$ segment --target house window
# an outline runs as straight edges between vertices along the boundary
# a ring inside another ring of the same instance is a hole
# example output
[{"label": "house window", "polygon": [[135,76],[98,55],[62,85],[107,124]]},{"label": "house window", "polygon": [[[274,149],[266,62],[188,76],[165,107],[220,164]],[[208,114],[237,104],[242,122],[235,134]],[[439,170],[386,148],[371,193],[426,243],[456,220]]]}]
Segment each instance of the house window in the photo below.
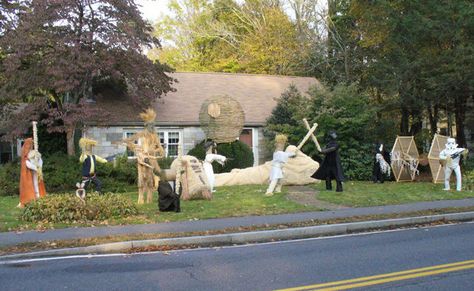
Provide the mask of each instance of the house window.
[{"label": "house window", "polygon": [[181,134],[179,131],[173,130],[160,130],[158,133],[160,140],[160,142],[162,146],[165,151],[165,155],[168,157],[174,157],[178,156],[178,147],[180,143],[181,139]]},{"label": "house window", "polygon": [[[135,158],[135,154],[134,151],[133,151],[127,147],[126,149],[126,153],[128,158]],[[124,136],[125,138],[129,138],[133,136],[133,135],[137,133],[135,132],[124,132]],[[133,143],[138,144],[139,144],[137,140]]]}]

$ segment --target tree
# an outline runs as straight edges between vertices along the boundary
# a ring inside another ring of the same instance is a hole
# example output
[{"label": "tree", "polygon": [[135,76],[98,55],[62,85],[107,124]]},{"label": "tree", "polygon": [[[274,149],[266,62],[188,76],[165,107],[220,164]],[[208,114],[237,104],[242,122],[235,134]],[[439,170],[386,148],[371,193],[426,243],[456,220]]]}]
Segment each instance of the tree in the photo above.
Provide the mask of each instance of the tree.
[{"label": "tree", "polygon": [[[177,70],[236,72],[282,74],[287,75],[306,74],[301,57],[307,55],[308,46],[299,44],[297,27],[283,10],[282,1],[261,1],[249,0],[242,2],[231,0],[199,1],[193,0],[175,0],[170,3],[170,9],[174,14],[165,18],[157,24],[155,30],[158,35],[163,35],[170,45],[163,53],[152,52],[153,57],[176,65]],[[166,31],[173,32],[166,34],[162,33]]]},{"label": "tree", "polygon": [[48,126],[48,130],[66,132],[68,141],[68,154],[74,154],[73,136],[77,126],[88,119],[97,118],[104,115],[92,105],[95,97],[93,93],[94,84],[106,80],[117,80],[125,85],[127,95],[137,106],[144,107],[156,98],[171,90],[172,79],[165,74],[171,69],[158,62],[151,62],[143,53],[145,48],[161,47],[157,38],[151,35],[152,26],[143,20],[133,0],[122,1],[106,0],[43,0],[13,0],[0,2],[1,17],[0,22],[0,50],[6,55],[1,61],[1,74],[4,78],[1,82],[0,97],[29,102],[30,106],[23,114],[33,114],[16,125],[16,133],[28,126],[29,119],[38,117],[40,113],[47,113],[47,117],[44,121]]}]

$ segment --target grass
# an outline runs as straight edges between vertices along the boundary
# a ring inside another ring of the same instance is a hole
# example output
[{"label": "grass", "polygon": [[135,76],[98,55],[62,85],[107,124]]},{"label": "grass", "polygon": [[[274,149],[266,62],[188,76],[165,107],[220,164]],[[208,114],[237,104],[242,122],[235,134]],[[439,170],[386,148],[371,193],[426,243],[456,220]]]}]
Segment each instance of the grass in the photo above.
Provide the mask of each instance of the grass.
[{"label": "grass", "polygon": [[474,190],[457,192],[453,190],[449,191],[442,190],[443,185],[426,182],[386,182],[382,184],[375,184],[370,182],[356,181],[350,181],[343,184],[344,191],[342,193],[325,190],[325,183],[315,184],[310,186],[319,191],[318,199],[340,205],[355,207],[360,207],[401,204],[424,201],[447,200],[451,200],[467,198],[474,198]]},{"label": "grass", "polygon": [[[220,187],[214,194],[212,200],[208,201],[203,200],[181,201],[181,213],[169,212],[159,212],[156,200],[157,196],[155,192],[155,199],[153,203],[138,206],[140,214],[135,216],[117,218],[95,223],[85,224],[76,224],[72,225],[54,223],[26,223],[18,219],[21,210],[15,207],[18,203],[18,197],[0,197],[0,231],[10,231],[15,230],[19,231],[32,229],[59,228],[74,226],[88,226],[134,224],[195,220],[215,218],[255,215],[264,215],[321,210],[316,207],[301,205],[291,201],[287,200],[285,192],[269,197],[264,197],[264,195],[267,185],[248,185],[244,186]],[[116,195],[126,195],[133,201],[137,201],[137,192],[127,192]]]},{"label": "grass", "polygon": [[[181,202],[181,213],[167,212],[159,212],[156,200],[157,194],[153,203],[138,206],[140,214],[135,216],[116,218],[105,221],[86,224],[32,223],[23,222],[18,218],[21,210],[15,207],[18,203],[18,197],[0,197],[0,231],[18,231],[34,229],[38,230],[80,226],[94,226],[153,223],[177,221],[198,220],[214,218],[231,217],[254,215],[265,215],[311,211],[320,211],[315,206],[303,205],[290,201],[286,197],[286,192],[269,197],[264,196],[267,185],[249,185],[245,186],[238,186],[220,187],[211,201],[199,200]],[[400,204],[423,201],[470,198],[474,197],[474,191],[442,191],[442,185],[428,182],[410,182],[403,183],[387,182],[383,184],[374,184],[370,182],[345,182],[343,193],[337,193],[333,191],[326,191],[324,183],[309,185],[319,192],[318,199],[336,204],[357,207]],[[137,192],[127,192],[116,195],[126,195],[133,201],[137,201]]]}]

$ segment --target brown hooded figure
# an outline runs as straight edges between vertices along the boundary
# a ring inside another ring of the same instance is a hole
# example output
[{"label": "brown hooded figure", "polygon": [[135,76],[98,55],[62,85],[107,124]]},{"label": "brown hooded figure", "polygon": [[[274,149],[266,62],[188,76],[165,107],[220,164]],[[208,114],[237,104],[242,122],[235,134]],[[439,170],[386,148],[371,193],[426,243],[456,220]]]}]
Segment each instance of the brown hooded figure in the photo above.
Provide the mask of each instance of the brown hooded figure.
[{"label": "brown hooded figure", "polygon": [[24,207],[28,203],[33,200],[40,197],[44,197],[46,194],[45,186],[42,177],[41,171],[42,170],[38,171],[38,167],[40,169],[42,165],[42,161],[40,156],[37,151],[37,160],[39,163],[39,165],[35,165],[35,163],[30,160],[29,156],[31,157],[30,152],[34,150],[33,147],[33,138],[29,138],[24,141],[22,148],[21,157],[21,163],[20,186],[19,188],[20,192],[20,200],[19,207]]}]

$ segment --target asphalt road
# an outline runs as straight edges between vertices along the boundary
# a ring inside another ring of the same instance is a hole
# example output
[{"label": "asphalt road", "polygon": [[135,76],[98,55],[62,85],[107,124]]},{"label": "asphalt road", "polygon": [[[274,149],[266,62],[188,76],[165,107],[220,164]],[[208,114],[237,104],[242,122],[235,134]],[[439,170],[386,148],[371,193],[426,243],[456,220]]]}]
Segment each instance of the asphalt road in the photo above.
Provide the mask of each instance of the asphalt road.
[{"label": "asphalt road", "polygon": [[[167,253],[152,253],[129,256],[112,256],[85,258],[75,258],[35,261],[27,261],[0,265],[0,290],[275,290],[364,277],[364,279],[349,281],[340,286],[353,286],[359,284],[363,290],[474,290],[474,260],[474,246],[474,222],[454,225],[327,238],[221,248],[175,251]],[[366,277],[402,271],[408,272],[393,274],[388,277],[370,278]],[[453,263],[449,266],[433,267]],[[415,271],[410,270],[434,267]]]}]

